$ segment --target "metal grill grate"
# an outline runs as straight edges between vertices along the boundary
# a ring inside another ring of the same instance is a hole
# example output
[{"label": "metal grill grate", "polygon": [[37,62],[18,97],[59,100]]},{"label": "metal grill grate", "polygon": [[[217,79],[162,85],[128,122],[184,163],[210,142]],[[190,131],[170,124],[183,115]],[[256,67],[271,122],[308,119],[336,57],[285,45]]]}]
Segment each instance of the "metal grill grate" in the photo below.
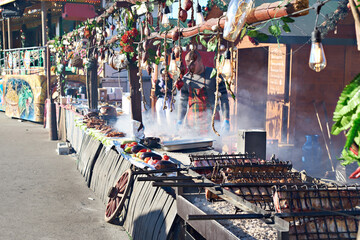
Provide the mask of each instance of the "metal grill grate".
[{"label": "metal grill grate", "polygon": [[208,155],[188,155],[192,163],[192,169],[202,174],[206,173],[210,170],[226,168],[228,172],[258,172],[262,171],[273,172],[286,172],[291,170],[292,166],[291,162],[287,161],[286,162],[277,160],[266,161],[259,158],[253,154],[212,154]]},{"label": "metal grill grate", "polygon": [[[273,189],[271,188],[275,185],[285,185],[304,184],[301,179],[301,175],[297,172],[289,172],[285,173],[279,172],[273,172],[269,173],[265,172],[245,173],[230,173],[222,172],[223,181],[230,189],[232,191],[239,196],[243,197],[246,200],[264,209],[265,210],[274,211],[274,207],[272,195]],[[229,185],[228,183],[233,184]]]},{"label": "metal grill grate", "polygon": [[357,208],[360,203],[360,186],[345,186],[341,187],[337,186],[330,187],[314,185],[315,186],[280,186],[282,187],[275,186],[274,197],[273,195],[275,208],[281,217],[290,222],[290,233],[291,239],[356,239],[356,235],[358,230],[360,212]]}]

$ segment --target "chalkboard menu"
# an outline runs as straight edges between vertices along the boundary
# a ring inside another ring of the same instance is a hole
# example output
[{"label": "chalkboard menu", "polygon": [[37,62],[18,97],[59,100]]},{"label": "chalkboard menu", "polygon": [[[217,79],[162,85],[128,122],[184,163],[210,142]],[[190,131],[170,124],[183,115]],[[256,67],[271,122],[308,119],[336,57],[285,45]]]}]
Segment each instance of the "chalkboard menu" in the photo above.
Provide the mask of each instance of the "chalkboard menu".
[{"label": "chalkboard menu", "polygon": [[273,46],[269,46],[268,77],[268,95],[283,98],[285,93],[286,69],[286,46],[284,45],[277,45],[277,44]]}]

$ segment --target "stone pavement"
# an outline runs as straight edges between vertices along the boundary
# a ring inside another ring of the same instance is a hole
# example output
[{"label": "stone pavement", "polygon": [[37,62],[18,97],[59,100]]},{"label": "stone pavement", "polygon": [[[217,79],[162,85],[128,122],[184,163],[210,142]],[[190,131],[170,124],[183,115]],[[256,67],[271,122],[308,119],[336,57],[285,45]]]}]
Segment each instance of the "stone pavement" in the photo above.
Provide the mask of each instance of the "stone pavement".
[{"label": "stone pavement", "polygon": [[33,240],[66,240],[77,239],[96,240],[129,239],[128,234],[119,226],[108,224],[103,220],[104,216],[105,206],[86,185],[84,179],[76,168],[75,159],[70,156],[60,156],[56,154],[57,141],[50,141],[48,129],[44,129],[42,125],[26,121],[22,122],[16,119],[10,119],[0,112],[0,233],[0,240]]}]

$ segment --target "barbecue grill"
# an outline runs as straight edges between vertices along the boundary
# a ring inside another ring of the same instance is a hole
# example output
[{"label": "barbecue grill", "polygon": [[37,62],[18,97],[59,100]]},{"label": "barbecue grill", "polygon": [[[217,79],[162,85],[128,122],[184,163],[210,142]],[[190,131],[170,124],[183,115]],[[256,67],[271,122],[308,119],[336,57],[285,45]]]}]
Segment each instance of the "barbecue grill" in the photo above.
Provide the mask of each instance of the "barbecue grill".
[{"label": "barbecue grill", "polygon": [[[258,158],[253,154],[220,154],[218,155],[189,155],[193,170],[205,176],[222,187],[226,187],[237,195],[249,202],[265,210],[271,214],[284,219],[289,222],[289,239],[355,239],[359,229],[360,210],[358,206],[360,205],[360,186],[336,186],[338,185],[329,186],[325,184],[316,184],[303,181],[300,173],[292,171],[292,163],[277,160],[267,161]],[[235,214],[234,216],[229,215],[228,218],[243,218]],[[268,215],[260,214],[263,217],[268,217]],[[255,215],[254,218],[260,217]]]},{"label": "barbecue grill", "polygon": [[259,158],[254,154],[218,154],[198,155],[194,155],[190,154],[189,157],[192,164],[192,169],[200,173],[205,173],[200,170],[204,170],[208,172],[215,169],[222,169],[226,166],[228,172],[244,172],[242,173],[251,172],[258,172],[262,171],[271,172],[287,172],[292,169],[292,165],[290,161],[282,161],[276,160],[266,161]]},{"label": "barbecue grill", "polygon": [[315,185],[311,186],[275,186],[273,195],[275,208],[276,212],[280,213],[279,216],[290,222],[290,227],[289,234],[291,239],[356,239],[358,230],[360,211],[357,207],[360,203],[360,186],[322,186]]},{"label": "barbecue grill", "polygon": [[[205,227],[207,223],[198,220],[242,219],[260,219],[277,230],[278,239],[355,239],[359,230],[360,208],[360,185],[346,186],[339,186],[334,183],[330,184],[318,180],[306,181],[303,174],[293,170],[291,162],[274,159],[270,161],[260,159],[254,154],[207,154],[203,155],[189,155],[191,167],[179,169],[176,177],[156,177],[152,176],[140,179],[146,181],[153,181],[152,186],[177,187],[178,214],[191,225],[202,233],[206,235]],[[197,195],[204,195],[203,191],[196,192],[196,188],[206,188],[205,195],[210,191],[214,196],[218,195],[239,210],[231,214],[198,214],[198,210],[188,208],[195,207],[186,203]]]}]

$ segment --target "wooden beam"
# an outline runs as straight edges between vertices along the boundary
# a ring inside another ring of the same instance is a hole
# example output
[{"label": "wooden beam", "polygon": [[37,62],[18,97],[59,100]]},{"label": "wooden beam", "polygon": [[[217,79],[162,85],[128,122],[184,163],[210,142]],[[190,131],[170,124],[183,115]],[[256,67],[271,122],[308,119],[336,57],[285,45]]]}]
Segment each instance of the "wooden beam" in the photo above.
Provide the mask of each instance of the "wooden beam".
[{"label": "wooden beam", "polygon": [[3,19],[2,20],[2,30],[3,46],[3,50],[7,49],[6,36],[6,30],[5,23],[6,25],[5,21],[7,20]]},{"label": "wooden beam", "polygon": [[355,25],[355,29],[357,42],[358,51],[360,51],[360,13],[358,8],[357,7],[357,3],[355,1],[351,0],[349,0],[350,6],[351,11],[354,18]]},{"label": "wooden beam", "polygon": [[[265,3],[253,9],[248,16],[246,22],[249,24],[251,24],[268,20],[274,17],[283,17],[308,8],[309,6],[309,0],[293,0],[288,3],[286,2],[280,1],[269,4],[270,3]],[[219,18],[214,18],[210,19],[199,25],[193,27],[187,28],[180,28],[179,32],[180,31],[183,37],[192,37],[205,30],[212,30],[213,25],[219,25],[220,28],[224,29],[225,20],[224,16]],[[136,1],[130,0],[126,1],[119,1],[114,3],[114,5],[107,10],[107,14],[112,14],[119,7],[124,7],[122,6],[130,7],[129,3],[135,4]],[[153,32],[149,38],[150,39],[163,39],[166,33],[160,34]],[[167,38],[170,38],[174,40],[173,36],[173,32],[178,31],[178,27],[176,27],[168,31]],[[113,36],[109,41],[108,39],[107,44],[111,44],[119,40],[118,36]],[[105,12],[94,20],[98,21],[102,21],[106,14]],[[293,17],[297,17],[307,15],[308,11],[303,12],[292,16]],[[72,32],[66,34],[67,38],[71,36]],[[140,0],[140,2],[146,2],[146,0]],[[50,41],[51,44],[54,41]]]},{"label": "wooden beam", "polygon": [[[275,17],[283,17],[308,8],[309,4],[308,0],[294,0],[289,3],[285,4],[282,0],[271,4],[267,3],[261,5],[253,9],[248,16],[246,22],[249,24],[265,21]],[[183,37],[191,37],[195,36],[200,32],[204,32],[204,30],[212,30],[213,26],[218,25],[223,30],[225,22],[225,17],[221,17],[219,18],[213,18],[206,21],[196,26],[188,28],[181,28],[179,29],[176,27],[168,31],[166,37],[175,40],[173,33],[177,31],[180,31]],[[165,39],[165,33],[159,34],[154,31],[148,39]],[[114,36],[106,43],[110,44],[115,42],[119,40],[118,36]],[[292,17],[297,17],[307,15],[309,11],[305,11],[298,14],[292,15]]]},{"label": "wooden beam", "polygon": [[[136,3],[132,3],[129,1],[117,1],[109,8],[105,11],[99,16],[88,20],[90,21],[94,21],[94,20],[98,23],[102,23],[106,17],[112,14],[119,8],[129,7]],[[73,31],[71,31],[64,35],[64,37],[71,37],[73,33]],[[54,43],[54,40],[49,41],[49,45],[50,44]],[[142,1],[144,0],[140,0]]]},{"label": "wooden beam", "polygon": [[98,107],[98,87],[97,68],[97,59],[91,57],[90,62],[91,60],[90,65],[91,67],[87,70],[88,72],[87,77],[88,75],[90,79],[87,79],[88,82],[89,80],[90,86],[90,92],[89,90],[90,96],[90,103],[89,108],[95,111],[97,111]]},{"label": "wooden beam", "polygon": [[130,85],[131,111],[132,119],[138,121],[142,123],[141,98],[141,92],[139,91],[140,87],[138,72],[139,72],[138,67],[133,64],[129,64],[128,75]]},{"label": "wooden beam", "polygon": [[7,18],[7,22],[8,38],[8,49],[11,49],[12,47],[12,39],[11,24],[11,19],[9,18]]}]

